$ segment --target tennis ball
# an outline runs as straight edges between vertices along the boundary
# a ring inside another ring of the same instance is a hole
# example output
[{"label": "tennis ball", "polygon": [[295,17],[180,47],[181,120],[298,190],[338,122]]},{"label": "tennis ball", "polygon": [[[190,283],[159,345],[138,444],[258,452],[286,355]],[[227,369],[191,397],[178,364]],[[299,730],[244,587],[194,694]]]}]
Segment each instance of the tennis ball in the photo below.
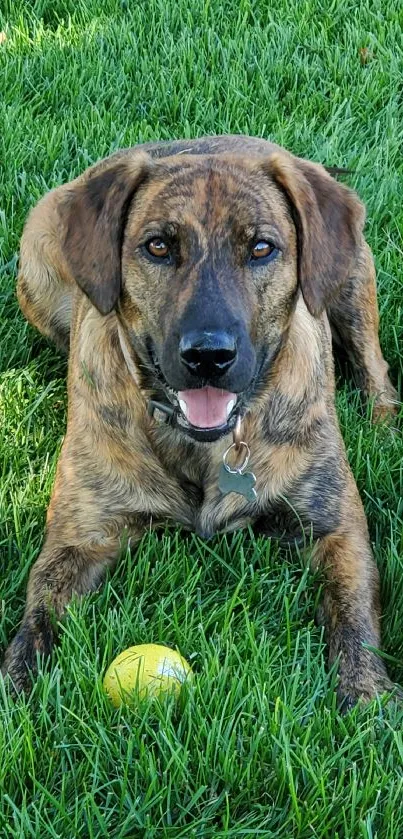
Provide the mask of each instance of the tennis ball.
[{"label": "tennis ball", "polygon": [[114,706],[118,707],[126,700],[133,697],[143,698],[147,696],[156,696],[160,697],[168,693],[179,694],[182,683],[187,679],[191,678],[192,672],[190,666],[179,653],[163,645],[151,644],[143,644],[130,647],[121,653],[112,661],[105,674],[103,684],[105,690]]}]

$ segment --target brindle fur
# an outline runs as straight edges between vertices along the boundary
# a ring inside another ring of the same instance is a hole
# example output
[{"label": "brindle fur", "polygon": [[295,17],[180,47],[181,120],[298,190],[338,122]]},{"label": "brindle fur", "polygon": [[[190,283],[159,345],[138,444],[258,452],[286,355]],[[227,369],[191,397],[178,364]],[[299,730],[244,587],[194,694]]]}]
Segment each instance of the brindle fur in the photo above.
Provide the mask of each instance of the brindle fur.
[{"label": "brindle fur", "polygon": [[[244,137],[207,138],[126,149],[94,166],[71,183],[51,191],[31,212],[22,238],[18,296],[24,315],[44,334],[69,351],[68,424],[48,513],[45,543],[29,577],[26,609],[20,630],[6,652],[3,673],[9,673],[17,690],[28,687],[38,651],[49,655],[56,632],[56,625],[73,593],[83,594],[95,587],[120,554],[122,532],[135,544],[149,523],[175,522],[205,537],[253,524],[271,532],[314,538],[313,560],[328,580],[319,616],[325,627],[331,663],[339,658],[339,697],[347,706],[392,687],[381,659],[367,648],[380,646],[378,573],[372,556],[364,512],[347,460],[335,412],[331,328],[347,349],[365,395],[373,400],[375,418],[392,414],[396,398],[379,345],[375,277],[372,256],[362,234],[364,211],[355,194],[335,181],[321,166],[301,160],[265,141]],[[269,361],[249,398],[242,433],[251,450],[250,468],[256,476],[257,503],[235,494],[222,496],[218,489],[218,471],[231,437],[201,444],[147,414],[147,399],[161,393],[145,350],[149,335],[169,354],[179,316],[193,307],[201,312],[208,297],[200,297],[200,277],[218,307],[244,312],[254,344],[263,346]],[[137,248],[142,232],[162,217],[181,231],[181,254],[177,270],[162,278],[160,268],[139,258]],[[244,240],[250,230],[268,220],[283,243],[283,258],[261,269],[257,281],[243,265]],[[118,335],[118,322],[131,353],[131,371],[126,364]]]}]

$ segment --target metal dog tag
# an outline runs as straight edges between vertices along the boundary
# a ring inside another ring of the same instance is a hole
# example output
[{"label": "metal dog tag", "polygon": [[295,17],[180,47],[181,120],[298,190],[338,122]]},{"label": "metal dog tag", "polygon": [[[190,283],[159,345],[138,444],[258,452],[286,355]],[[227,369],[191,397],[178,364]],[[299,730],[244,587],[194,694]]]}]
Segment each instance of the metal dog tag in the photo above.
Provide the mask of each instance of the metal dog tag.
[{"label": "metal dog tag", "polygon": [[[252,502],[257,500],[257,493],[255,489],[256,479],[255,475],[251,472],[245,472],[250,456],[250,450],[247,444],[240,439],[240,427],[241,421],[239,420],[234,431],[234,443],[223,453],[223,461],[219,471],[218,485],[221,493],[225,495],[233,492],[241,495]],[[233,448],[236,452],[242,449],[246,452],[243,462],[240,466],[232,468],[228,464],[227,460],[229,453]]]},{"label": "metal dog tag", "polygon": [[257,500],[257,493],[254,488],[256,481],[255,475],[251,472],[242,472],[239,470],[233,470],[223,463],[220,468],[218,484],[220,490],[223,496],[233,492],[243,496],[249,501],[253,502]]}]

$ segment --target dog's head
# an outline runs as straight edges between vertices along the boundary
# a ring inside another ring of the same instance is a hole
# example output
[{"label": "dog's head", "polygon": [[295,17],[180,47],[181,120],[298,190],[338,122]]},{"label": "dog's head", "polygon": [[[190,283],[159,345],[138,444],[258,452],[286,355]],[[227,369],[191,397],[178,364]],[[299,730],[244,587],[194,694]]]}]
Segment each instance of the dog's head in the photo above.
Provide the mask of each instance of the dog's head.
[{"label": "dog's head", "polygon": [[198,156],[183,154],[156,161],[140,151],[103,162],[70,188],[60,209],[64,230],[64,252],[74,278],[101,313],[109,313],[115,306],[124,322],[140,375],[150,389],[162,390],[178,409],[179,426],[197,439],[211,441],[226,433],[260,388],[287,332],[298,294],[302,293],[311,316],[318,317],[347,278],[360,238],[365,213],[355,194],[332,179],[321,166],[298,159],[281,150],[263,158],[242,158],[234,155]]}]

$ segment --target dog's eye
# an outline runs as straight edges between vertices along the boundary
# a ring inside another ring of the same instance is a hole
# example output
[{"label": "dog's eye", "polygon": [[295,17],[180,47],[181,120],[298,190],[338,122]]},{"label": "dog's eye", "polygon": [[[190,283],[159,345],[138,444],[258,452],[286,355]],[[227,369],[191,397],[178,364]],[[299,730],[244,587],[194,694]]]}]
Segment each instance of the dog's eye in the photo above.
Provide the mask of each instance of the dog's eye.
[{"label": "dog's eye", "polygon": [[147,250],[153,257],[160,258],[166,258],[170,253],[169,247],[164,240],[158,237],[155,237],[147,242],[145,246]]},{"label": "dog's eye", "polygon": [[273,255],[277,252],[277,248],[271,243],[267,241],[263,240],[258,240],[253,247],[251,253],[251,260],[257,260],[267,258]]}]

